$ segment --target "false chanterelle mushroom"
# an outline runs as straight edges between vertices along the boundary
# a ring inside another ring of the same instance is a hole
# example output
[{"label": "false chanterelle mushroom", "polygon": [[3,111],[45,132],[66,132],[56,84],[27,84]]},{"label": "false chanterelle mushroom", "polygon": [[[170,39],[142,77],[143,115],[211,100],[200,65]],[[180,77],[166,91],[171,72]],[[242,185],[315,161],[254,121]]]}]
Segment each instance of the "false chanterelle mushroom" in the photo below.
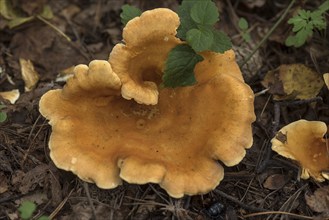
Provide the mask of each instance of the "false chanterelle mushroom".
[{"label": "false chanterelle mushroom", "polygon": [[70,78],[64,88],[47,92],[40,100],[40,113],[48,119],[53,128],[49,143],[52,159],[59,168],[73,172],[85,181],[94,182],[101,188],[114,188],[124,180],[130,183],[157,183],[173,197],[181,197],[185,194],[191,195],[205,193],[215,188],[224,176],[223,168],[216,160],[222,161],[227,166],[237,165],[243,158],[247,150],[252,144],[251,124],[255,118],[253,110],[253,94],[248,85],[244,83],[241,73],[235,61],[234,52],[230,50],[222,54],[207,52],[202,53],[204,60],[196,65],[195,72],[198,83],[192,86],[174,88],[158,88],[166,57],[171,49],[182,42],[174,37],[179,23],[178,15],[169,9],[157,9],[148,11],[128,22],[123,32],[124,44],[119,44],[114,48],[109,61],[93,61],[88,65],[77,65],[74,77]]},{"label": "false chanterelle mushroom", "polygon": [[325,139],[324,136],[327,131],[327,126],[324,122],[316,121],[312,121],[300,120],[289,124],[282,128],[278,133],[275,138],[272,139],[272,149],[282,156],[295,160],[302,166],[301,178],[307,179],[311,176],[318,181],[324,181],[325,179],[329,179],[328,170],[329,172],[329,154],[328,139]]}]

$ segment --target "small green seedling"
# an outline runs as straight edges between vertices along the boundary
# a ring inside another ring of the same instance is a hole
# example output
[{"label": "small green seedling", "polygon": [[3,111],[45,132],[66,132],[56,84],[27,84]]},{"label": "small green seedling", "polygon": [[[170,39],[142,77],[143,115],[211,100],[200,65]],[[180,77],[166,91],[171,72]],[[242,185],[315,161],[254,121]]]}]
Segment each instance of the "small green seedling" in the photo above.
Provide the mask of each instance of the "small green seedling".
[{"label": "small green seedling", "polygon": [[[187,42],[185,46],[179,45],[171,50],[165,63],[165,68],[163,76],[162,75],[163,82],[161,86],[175,88],[175,87],[192,85],[196,83],[194,72],[195,65],[204,59],[197,53],[205,51],[212,51],[222,53],[232,48],[231,39],[223,32],[215,29],[214,25],[219,21],[219,13],[216,4],[210,0],[183,0],[178,9],[178,13],[180,20],[180,25],[177,31],[177,37]],[[122,8],[121,18],[124,25],[131,19],[140,15],[141,11],[134,7],[125,5]]]},{"label": "small green seedling", "polygon": [[[32,218],[32,216],[35,211],[37,207],[36,204],[30,201],[23,201],[18,209],[20,218],[24,219],[22,220],[27,220]],[[42,216],[37,220],[50,220],[50,218],[46,216]]]},{"label": "small green seedling", "polygon": [[244,40],[244,41],[249,42],[251,39],[250,33],[248,31],[249,27],[249,23],[248,22],[245,18],[241,17],[238,22],[238,25],[242,33],[241,34],[241,35]]},{"label": "small green seedling", "polygon": [[314,30],[316,30],[320,31],[325,29],[326,27],[325,12],[329,10],[329,0],[327,0],[321,5],[320,5],[318,9],[314,11],[305,10],[303,9],[299,11],[297,15],[293,17],[288,20],[288,24],[292,24],[293,25],[293,29],[294,35],[289,36],[286,40],[285,42],[286,46],[289,46],[300,47],[305,44],[308,38],[312,37]]},{"label": "small green seedling", "polygon": [[0,105],[0,123],[5,122],[7,118],[7,116],[6,112],[2,111],[1,110],[6,107],[5,105],[1,104]]}]

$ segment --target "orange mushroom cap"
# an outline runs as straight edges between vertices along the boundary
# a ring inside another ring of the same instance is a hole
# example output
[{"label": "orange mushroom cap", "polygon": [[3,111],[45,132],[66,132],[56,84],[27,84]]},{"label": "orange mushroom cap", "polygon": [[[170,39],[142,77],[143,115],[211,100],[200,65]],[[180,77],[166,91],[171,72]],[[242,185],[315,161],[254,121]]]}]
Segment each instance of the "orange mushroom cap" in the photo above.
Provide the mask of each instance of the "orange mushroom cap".
[{"label": "orange mushroom cap", "polygon": [[328,140],[324,139],[324,135],[325,135],[327,131],[327,127],[325,123],[318,121],[313,121],[299,120],[284,126],[272,140],[272,149],[282,156],[295,160],[301,165],[302,171],[301,178],[307,179],[311,176],[318,181],[323,181],[328,178],[329,163]]},{"label": "orange mushroom cap", "polygon": [[[176,14],[168,9],[156,9],[142,14],[140,18],[136,18],[127,23],[124,33],[125,44],[120,44],[115,47],[110,56],[110,64],[105,61],[92,61],[89,66],[82,65],[75,68],[75,76],[69,79],[66,86],[61,90],[48,91],[40,100],[40,113],[48,119],[53,128],[49,144],[53,161],[59,168],[72,171],[85,181],[94,182],[101,188],[113,188],[120,184],[122,179],[130,183],[157,183],[173,197],[181,197],[185,194],[191,195],[205,193],[215,188],[224,177],[223,167],[216,160],[220,160],[227,166],[236,165],[245,157],[246,149],[252,146],[251,124],[255,119],[253,108],[254,96],[249,86],[244,82],[233,51],[228,51],[223,54],[208,52],[202,53],[204,60],[196,65],[195,72],[198,84],[186,87],[156,89],[161,80],[163,64],[170,49],[181,42],[174,35],[179,22]],[[133,23],[140,23],[148,28],[138,31],[139,38],[128,38],[130,28],[138,28]],[[148,36],[154,34],[159,37],[150,42]],[[169,21],[173,22],[174,29],[169,25]],[[167,34],[163,35],[163,29],[168,30]],[[144,44],[143,36],[148,43]],[[151,19],[143,20],[149,16]],[[151,50],[150,55],[146,50]]]},{"label": "orange mushroom cap", "polygon": [[180,24],[178,15],[174,12],[165,8],[160,8],[152,10],[146,11],[139,17],[137,17],[129,21],[123,30],[123,40],[125,44],[120,43],[115,46],[110,54],[109,61],[111,64],[115,73],[120,77],[123,85],[121,89],[122,96],[126,99],[133,99],[140,104],[155,105],[158,101],[158,91],[157,84],[161,79],[162,74],[167,56],[171,49],[178,45],[181,41],[175,37],[176,34],[176,30]]}]

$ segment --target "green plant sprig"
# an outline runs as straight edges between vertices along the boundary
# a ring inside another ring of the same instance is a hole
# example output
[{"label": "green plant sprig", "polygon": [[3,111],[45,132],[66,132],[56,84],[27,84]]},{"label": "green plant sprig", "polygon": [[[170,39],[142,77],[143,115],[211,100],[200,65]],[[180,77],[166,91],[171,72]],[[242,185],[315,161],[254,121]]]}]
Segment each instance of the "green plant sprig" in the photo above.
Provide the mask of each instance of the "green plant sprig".
[{"label": "green plant sprig", "polygon": [[[186,41],[186,44],[176,46],[171,50],[165,63],[165,67],[161,86],[175,88],[175,87],[192,85],[196,83],[194,71],[195,65],[203,60],[203,57],[197,53],[205,51],[210,51],[222,53],[232,48],[231,39],[223,32],[215,29],[214,25],[219,21],[219,14],[217,6],[210,0],[183,0],[178,9],[178,13],[180,20],[180,25],[177,31],[177,36],[182,40]],[[120,16],[124,25],[131,19],[140,15],[142,11],[132,6],[124,5]]]},{"label": "green plant sprig", "polygon": [[[29,201],[26,201],[22,202],[18,209],[20,217],[21,218],[24,220],[26,220],[31,219],[33,214],[35,211],[37,207],[37,205],[33,202]],[[50,220],[50,218],[46,216],[42,216],[37,219],[38,220]]]},{"label": "green plant sprig", "polygon": [[326,0],[317,10],[310,12],[312,11],[302,9],[298,11],[298,14],[288,20],[288,24],[294,25],[293,26],[292,30],[294,34],[295,35],[291,35],[286,39],[285,43],[287,47],[288,46],[300,47],[305,44],[308,38],[312,37],[314,30],[318,30],[320,31],[325,29],[326,27],[326,21],[324,15],[325,12],[329,10],[329,0]]}]

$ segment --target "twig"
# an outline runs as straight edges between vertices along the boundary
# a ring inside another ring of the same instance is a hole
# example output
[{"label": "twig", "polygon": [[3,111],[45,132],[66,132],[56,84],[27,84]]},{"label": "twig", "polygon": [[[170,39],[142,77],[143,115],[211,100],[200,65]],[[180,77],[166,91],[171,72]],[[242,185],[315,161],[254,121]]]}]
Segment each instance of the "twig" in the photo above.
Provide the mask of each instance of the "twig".
[{"label": "twig", "polygon": [[71,39],[64,33],[58,28],[54,25],[49,22],[41,16],[39,15],[36,16],[36,17],[43,22],[52,28],[62,36],[68,41],[71,42]]},{"label": "twig", "polygon": [[94,206],[93,202],[90,195],[88,184],[87,182],[83,182],[83,186],[86,193],[89,204],[92,210],[93,218],[95,220],[97,220],[96,210]]},{"label": "twig", "polygon": [[267,212],[268,210],[252,206],[250,206],[229,195],[217,189],[213,190],[221,196],[237,204],[243,208],[246,209],[253,211],[262,212]]},{"label": "twig", "polygon": [[240,64],[240,68],[242,68],[250,59],[256,52],[264,43],[274,31],[279,25],[283,19],[284,19],[295,2],[297,0],[292,0],[288,6],[285,11],[282,15],[274,25],[264,37],[257,45],[244,61]]},{"label": "twig", "polygon": [[64,206],[67,201],[73,192],[73,188],[69,193],[64,199],[56,208],[49,216],[50,219],[53,219]]},{"label": "twig", "polygon": [[284,215],[293,216],[296,220],[297,218],[300,219],[314,219],[313,217],[305,216],[292,213],[280,211],[267,211],[265,212],[252,213],[250,214],[244,215],[242,216],[246,218],[253,217],[263,215],[280,214]]}]

